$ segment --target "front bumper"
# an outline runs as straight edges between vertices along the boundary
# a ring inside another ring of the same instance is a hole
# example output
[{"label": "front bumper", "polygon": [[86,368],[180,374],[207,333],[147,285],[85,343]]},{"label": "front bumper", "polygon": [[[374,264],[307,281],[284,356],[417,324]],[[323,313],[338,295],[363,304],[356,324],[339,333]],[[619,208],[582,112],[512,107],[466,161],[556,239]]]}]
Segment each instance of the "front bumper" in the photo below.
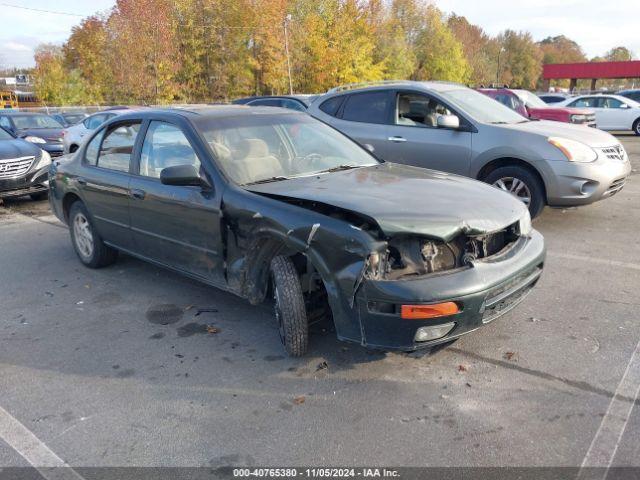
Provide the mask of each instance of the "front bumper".
[{"label": "front bumper", "polygon": [[37,170],[31,171],[22,176],[13,178],[6,178],[0,179],[0,198],[14,197],[38,193],[48,190],[48,165]]},{"label": "front bumper", "polygon": [[[358,293],[356,304],[361,324],[362,344],[372,348],[397,349],[408,351],[443,343],[475,330],[510,310],[523,300],[538,280],[542,271],[545,255],[544,239],[540,233],[533,231],[530,238],[523,237],[507,253],[485,261],[475,261],[472,267],[457,271],[403,280],[389,281],[366,280]],[[431,304],[454,300],[462,310],[454,315],[427,320],[409,320],[400,318],[400,304]],[[416,342],[414,338],[419,328],[445,324],[455,322],[453,329],[443,337],[427,342]]]},{"label": "front bumper", "polygon": [[622,189],[631,171],[631,165],[628,159],[622,160],[604,158],[600,157],[592,163],[583,163],[564,161],[547,161],[544,165],[547,170],[546,179],[547,201],[550,206],[577,206],[590,204],[614,195]]}]

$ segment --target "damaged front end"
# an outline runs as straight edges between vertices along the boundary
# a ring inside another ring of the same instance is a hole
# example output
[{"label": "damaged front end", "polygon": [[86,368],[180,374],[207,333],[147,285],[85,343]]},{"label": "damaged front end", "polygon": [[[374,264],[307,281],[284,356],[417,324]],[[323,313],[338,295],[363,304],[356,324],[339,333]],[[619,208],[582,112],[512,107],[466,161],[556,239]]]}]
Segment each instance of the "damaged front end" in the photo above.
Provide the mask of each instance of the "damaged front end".
[{"label": "damaged front end", "polygon": [[389,280],[394,280],[456,270],[463,268],[470,268],[476,260],[487,260],[505,253],[514,246],[521,235],[520,221],[498,231],[479,235],[469,235],[462,233],[452,240],[447,242],[426,237],[410,235],[399,235],[387,241],[385,251],[372,253],[369,258],[370,271],[368,273],[369,278]]}]

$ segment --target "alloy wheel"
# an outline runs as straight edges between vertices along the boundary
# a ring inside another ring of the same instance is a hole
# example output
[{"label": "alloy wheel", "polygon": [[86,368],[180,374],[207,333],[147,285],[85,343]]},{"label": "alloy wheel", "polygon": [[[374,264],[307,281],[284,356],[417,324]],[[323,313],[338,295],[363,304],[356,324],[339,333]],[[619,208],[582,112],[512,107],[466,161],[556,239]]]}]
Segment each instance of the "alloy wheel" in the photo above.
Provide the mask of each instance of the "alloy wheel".
[{"label": "alloy wheel", "polygon": [[94,240],[90,225],[84,214],[78,213],[75,217],[73,226],[75,243],[81,255],[86,258],[90,258],[92,256],[94,248]]},{"label": "alloy wheel", "polygon": [[492,185],[497,188],[507,192],[511,194],[523,202],[528,207],[531,202],[531,192],[527,184],[523,181],[514,177],[504,177],[495,181]]}]

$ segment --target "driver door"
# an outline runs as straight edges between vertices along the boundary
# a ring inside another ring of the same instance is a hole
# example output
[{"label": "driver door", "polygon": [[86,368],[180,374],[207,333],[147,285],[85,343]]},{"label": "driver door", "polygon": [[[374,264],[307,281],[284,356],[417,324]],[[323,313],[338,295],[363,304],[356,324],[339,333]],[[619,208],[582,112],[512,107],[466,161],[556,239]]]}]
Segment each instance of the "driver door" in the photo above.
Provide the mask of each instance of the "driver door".
[{"label": "driver door", "polygon": [[[436,121],[440,115],[456,114],[445,104],[439,100],[421,93],[408,91],[398,91],[396,95],[395,110],[393,124],[388,127],[388,154],[386,159],[393,162],[438,170],[468,176],[470,168],[472,133],[468,131],[439,128]],[[465,120],[459,116],[461,125]]]},{"label": "driver door", "polygon": [[148,124],[136,168],[137,175],[133,176],[130,184],[131,194],[130,207],[131,227],[136,253],[167,266],[197,276],[210,283],[223,285],[222,247],[220,233],[220,198],[216,190],[201,187],[165,185],[160,182],[160,173],[165,167],[188,164],[193,165],[213,184],[185,132],[176,124],[153,120]]}]

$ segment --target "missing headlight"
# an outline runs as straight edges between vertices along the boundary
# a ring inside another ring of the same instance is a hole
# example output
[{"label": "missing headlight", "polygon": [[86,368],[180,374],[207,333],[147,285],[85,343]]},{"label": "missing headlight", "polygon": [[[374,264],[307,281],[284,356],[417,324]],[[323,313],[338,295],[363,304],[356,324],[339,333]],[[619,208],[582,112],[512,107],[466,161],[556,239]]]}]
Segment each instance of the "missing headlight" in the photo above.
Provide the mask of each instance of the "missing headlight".
[{"label": "missing headlight", "polygon": [[410,275],[422,275],[430,273],[453,269],[459,266],[458,260],[460,253],[455,245],[430,240],[416,237],[401,237],[390,240],[388,246],[387,279],[395,279]]}]

